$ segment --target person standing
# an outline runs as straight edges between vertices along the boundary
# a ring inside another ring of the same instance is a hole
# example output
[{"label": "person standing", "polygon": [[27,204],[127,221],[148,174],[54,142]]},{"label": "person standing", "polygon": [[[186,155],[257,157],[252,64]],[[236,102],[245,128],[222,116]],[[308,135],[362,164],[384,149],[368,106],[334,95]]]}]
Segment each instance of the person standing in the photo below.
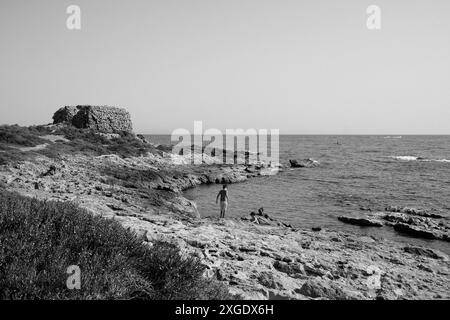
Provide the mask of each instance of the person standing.
[{"label": "person standing", "polygon": [[222,190],[220,190],[216,198],[216,205],[218,202],[220,196],[220,218],[225,218],[225,214],[227,209],[229,198],[228,199],[228,194],[227,185],[223,185],[223,186]]}]

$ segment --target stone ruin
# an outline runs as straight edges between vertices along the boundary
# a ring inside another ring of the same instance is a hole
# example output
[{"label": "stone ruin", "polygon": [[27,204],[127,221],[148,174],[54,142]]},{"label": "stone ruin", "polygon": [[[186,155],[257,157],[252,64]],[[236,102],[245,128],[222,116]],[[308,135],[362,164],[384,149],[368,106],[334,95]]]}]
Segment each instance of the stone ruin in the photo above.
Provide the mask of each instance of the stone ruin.
[{"label": "stone ruin", "polygon": [[95,106],[86,105],[82,106],[66,106],[59,109],[53,116],[53,123],[58,124],[62,123],[72,125],[77,128],[86,128],[93,129],[100,132],[107,133],[116,133],[124,131],[128,132],[132,132],[132,124],[129,112],[122,108],[107,106]]}]

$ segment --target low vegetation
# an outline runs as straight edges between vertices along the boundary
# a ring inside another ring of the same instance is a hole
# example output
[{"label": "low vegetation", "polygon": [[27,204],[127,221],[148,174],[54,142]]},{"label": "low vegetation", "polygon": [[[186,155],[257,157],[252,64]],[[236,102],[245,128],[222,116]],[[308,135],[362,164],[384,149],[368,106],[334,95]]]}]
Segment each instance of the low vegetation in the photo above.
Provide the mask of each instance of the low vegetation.
[{"label": "low vegetation", "polygon": [[39,137],[44,134],[46,134],[45,129],[41,126],[23,127],[16,125],[2,125],[0,128],[0,143],[3,144],[15,145],[27,147],[32,147],[40,144],[44,144],[46,141]]},{"label": "low vegetation", "polygon": [[[131,133],[127,132],[121,132],[115,137],[108,137],[90,129],[79,129],[69,126],[61,126],[57,127],[47,126],[22,127],[17,125],[9,126],[0,126],[0,165],[12,162],[34,157],[38,155],[43,155],[53,158],[57,158],[62,155],[67,154],[80,154],[96,156],[108,154],[116,154],[122,157],[141,156],[149,152],[156,153],[161,153],[162,151],[155,148],[150,144],[146,143]],[[62,136],[69,141],[63,141],[63,140],[52,142],[41,137],[49,134]],[[34,147],[42,144],[47,144],[47,147],[40,150],[32,150],[24,151],[22,147]]]},{"label": "low vegetation", "polygon": [[[183,257],[176,246],[168,243],[156,242],[151,247],[136,235],[114,221],[95,216],[71,203],[44,201],[28,198],[4,190],[0,188],[0,299],[225,299],[229,298],[228,292],[222,284],[214,280],[208,280],[203,277],[204,267],[198,259],[193,257]],[[72,265],[80,266],[81,272],[81,289],[68,289],[66,282],[69,276],[66,269]]]}]

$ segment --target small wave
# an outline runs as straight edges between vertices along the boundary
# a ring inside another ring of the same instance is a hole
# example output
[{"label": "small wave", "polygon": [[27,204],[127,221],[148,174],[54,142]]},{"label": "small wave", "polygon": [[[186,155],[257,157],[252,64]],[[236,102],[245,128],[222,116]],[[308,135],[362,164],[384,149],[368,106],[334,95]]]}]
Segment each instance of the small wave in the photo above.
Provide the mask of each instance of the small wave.
[{"label": "small wave", "polygon": [[386,136],[383,138],[388,139],[400,139],[403,137],[401,136]]},{"label": "small wave", "polygon": [[397,160],[410,161],[415,161],[419,159],[419,157],[413,156],[391,156],[389,157],[393,158]]},{"label": "small wave", "polygon": [[448,159],[438,159],[433,161],[440,162],[450,163],[450,160]]},{"label": "small wave", "polygon": [[433,162],[437,162],[450,163],[450,160],[448,159],[430,159],[422,157],[412,156],[390,156],[390,158],[393,158],[397,160],[406,161],[414,161]]}]

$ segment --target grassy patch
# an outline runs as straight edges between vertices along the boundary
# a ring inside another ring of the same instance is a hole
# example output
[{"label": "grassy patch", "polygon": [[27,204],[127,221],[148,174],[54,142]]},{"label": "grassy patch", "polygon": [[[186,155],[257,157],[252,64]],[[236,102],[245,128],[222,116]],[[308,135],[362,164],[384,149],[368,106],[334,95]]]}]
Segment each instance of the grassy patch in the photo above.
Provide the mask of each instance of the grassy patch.
[{"label": "grassy patch", "polygon": [[158,152],[152,145],[145,143],[139,139],[136,138],[134,134],[127,132],[121,132],[118,137],[108,139],[104,135],[99,135],[96,131],[89,129],[79,129],[72,127],[63,127],[55,132],[54,134],[66,136],[64,137],[71,141],[64,143],[59,143],[57,150],[61,144],[65,147],[66,152],[71,153],[79,153],[95,155],[116,154],[122,157],[142,156],[150,152],[154,153]]},{"label": "grassy patch", "polygon": [[9,144],[27,147],[32,147],[37,145],[46,143],[46,141],[38,136],[46,133],[46,130],[41,126],[23,127],[16,125],[12,125],[10,126],[6,125],[2,125],[0,128],[0,143],[5,144]]},{"label": "grassy patch", "polygon": [[[202,278],[204,267],[197,258],[181,256],[178,248],[168,243],[158,242],[151,247],[147,246],[137,236],[114,221],[95,216],[72,204],[31,199],[0,189],[0,299],[225,299],[229,298],[227,291],[220,283]],[[69,290],[66,285],[68,275],[67,268],[73,264],[81,268],[81,290]]]},{"label": "grassy patch", "polygon": [[[132,133],[124,132],[120,133],[118,137],[108,138],[91,129],[78,129],[70,126],[53,129],[45,126],[23,127],[14,125],[12,126],[0,126],[0,165],[33,157],[40,154],[52,158],[57,158],[63,155],[80,154],[93,156],[97,156],[109,154],[116,154],[122,157],[142,156],[148,153],[159,153],[163,152],[137,138]],[[60,135],[69,140],[68,142],[60,141],[53,143],[40,137],[47,134]],[[10,147],[32,147],[45,143],[49,144],[46,148],[38,151],[32,151],[24,152]],[[13,151],[8,154],[1,151]]]},{"label": "grassy patch", "polygon": [[33,158],[34,154],[30,152],[23,152],[15,148],[13,148],[0,144],[0,165],[5,165],[9,163],[13,163],[22,160],[28,160]]},{"label": "grassy patch", "polygon": [[50,157],[56,157],[62,154],[83,154],[96,156],[110,154],[116,154],[122,157],[142,156],[150,152],[160,152],[151,145],[143,142],[135,137],[134,134],[127,132],[121,132],[118,137],[111,138],[107,138],[94,130],[88,129],[79,129],[69,126],[67,127],[63,127],[52,133],[54,134],[63,136],[70,141],[68,142],[59,142],[49,146],[48,148],[40,153]]}]

